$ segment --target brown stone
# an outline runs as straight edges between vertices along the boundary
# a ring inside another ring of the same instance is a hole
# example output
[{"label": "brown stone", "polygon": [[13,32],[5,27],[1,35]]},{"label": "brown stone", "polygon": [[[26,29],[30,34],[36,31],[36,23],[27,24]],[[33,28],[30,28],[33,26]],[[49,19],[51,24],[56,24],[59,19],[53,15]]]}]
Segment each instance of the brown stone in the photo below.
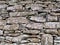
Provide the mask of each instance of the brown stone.
[{"label": "brown stone", "polygon": [[57,34],[58,34],[58,33],[57,29],[47,29],[46,28],[45,33],[50,34],[55,34],[53,35]]},{"label": "brown stone", "polygon": [[26,40],[29,40],[31,42],[36,43],[40,42],[40,39],[38,38],[29,38]]}]

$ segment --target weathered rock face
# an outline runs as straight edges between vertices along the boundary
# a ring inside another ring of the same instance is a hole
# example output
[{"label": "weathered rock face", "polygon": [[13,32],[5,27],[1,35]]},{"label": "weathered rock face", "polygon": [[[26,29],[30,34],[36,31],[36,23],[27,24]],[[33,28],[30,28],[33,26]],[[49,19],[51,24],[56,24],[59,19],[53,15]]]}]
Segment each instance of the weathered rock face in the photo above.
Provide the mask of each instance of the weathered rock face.
[{"label": "weathered rock face", "polygon": [[60,0],[0,0],[0,45],[60,45]]},{"label": "weathered rock face", "polygon": [[43,34],[45,35],[42,35],[41,43],[43,43],[40,45],[53,45],[53,39],[52,35],[48,34]]}]

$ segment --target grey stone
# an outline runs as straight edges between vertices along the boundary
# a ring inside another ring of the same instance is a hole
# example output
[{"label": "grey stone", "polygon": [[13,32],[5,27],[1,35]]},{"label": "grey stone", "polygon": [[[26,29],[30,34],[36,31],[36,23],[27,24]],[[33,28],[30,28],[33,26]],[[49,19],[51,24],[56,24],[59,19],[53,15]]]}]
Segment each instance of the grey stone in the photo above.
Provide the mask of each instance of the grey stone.
[{"label": "grey stone", "polygon": [[5,38],[2,36],[0,36],[0,42],[3,42]]},{"label": "grey stone", "polygon": [[3,45],[18,45],[15,43],[11,44],[13,43],[6,43]]},{"label": "grey stone", "polygon": [[24,26],[30,29],[43,29],[44,25],[41,23],[30,23],[28,24],[21,24]]},{"label": "grey stone", "polygon": [[17,2],[19,0],[11,0],[11,2]]},{"label": "grey stone", "polygon": [[51,12],[52,16],[53,15],[59,16],[60,14],[60,13],[57,13]]},{"label": "grey stone", "polygon": [[22,6],[20,5],[17,5],[13,6],[7,7],[7,10],[15,11],[19,11],[23,10]]},{"label": "grey stone", "polygon": [[3,29],[6,30],[15,30],[19,29],[19,25],[17,24],[14,24],[10,25],[5,25]]},{"label": "grey stone", "polygon": [[5,45],[5,42],[1,42],[0,45]]},{"label": "grey stone", "polygon": [[47,20],[43,17],[32,16],[31,15],[30,20],[38,22],[45,22]]},{"label": "grey stone", "polygon": [[20,44],[23,45],[41,45],[41,43],[29,43],[27,44]]},{"label": "grey stone", "polygon": [[0,30],[0,35],[3,35],[3,30]]},{"label": "grey stone", "polygon": [[40,39],[38,38],[29,38],[26,40],[30,40],[28,41],[35,43],[39,43],[40,41]]},{"label": "grey stone", "polygon": [[23,33],[30,34],[39,34],[41,32],[38,30],[23,30],[22,29]]},{"label": "grey stone", "polygon": [[58,21],[58,20],[57,16],[55,16],[47,15],[47,21]]},{"label": "grey stone", "polygon": [[60,13],[60,9],[52,9],[52,12],[59,13]]},{"label": "grey stone", "polygon": [[60,0],[56,0],[56,1],[60,1]]},{"label": "grey stone", "polygon": [[45,28],[56,28],[54,29],[59,28],[60,28],[60,25],[59,27],[60,23],[58,22],[45,22],[47,23],[43,23],[45,24]]},{"label": "grey stone", "polygon": [[22,40],[21,42],[22,44],[25,43],[29,43],[29,40]]},{"label": "grey stone", "polygon": [[34,11],[30,12],[13,12],[9,13],[11,17],[22,16],[32,16],[36,14],[36,12]]},{"label": "grey stone", "polygon": [[41,7],[47,7],[45,5],[37,4],[32,4],[30,5],[26,5],[26,9],[31,8],[33,10],[39,10],[37,11],[44,9]]},{"label": "grey stone", "polygon": [[6,1],[10,4],[8,5],[16,5],[18,4],[11,1]]},{"label": "grey stone", "polygon": [[7,23],[13,23],[11,24],[16,23],[29,23],[27,19],[25,18],[27,17],[11,17],[7,19]]},{"label": "grey stone", "polygon": [[4,4],[0,4],[0,9],[3,9],[7,7],[9,5]]},{"label": "grey stone", "polygon": [[60,29],[58,29],[58,35],[60,35]]},{"label": "grey stone", "polygon": [[4,36],[8,36],[13,37],[19,36],[21,33],[20,32],[18,33],[15,32],[15,30],[11,30],[7,31],[5,29],[4,34]]},{"label": "grey stone", "polygon": [[41,45],[41,43],[27,43],[30,45],[30,44],[33,45]]},{"label": "grey stone", "polygon": [[41,45],[53,45],[53,39],[52,35],[48,34],[44,34],[43,36],[42,34]]},{"label": "grey stone", "polygon": [[31,4],[33,2],[31,0],[29,1],[24,1],[18,2],[21,4]]}]

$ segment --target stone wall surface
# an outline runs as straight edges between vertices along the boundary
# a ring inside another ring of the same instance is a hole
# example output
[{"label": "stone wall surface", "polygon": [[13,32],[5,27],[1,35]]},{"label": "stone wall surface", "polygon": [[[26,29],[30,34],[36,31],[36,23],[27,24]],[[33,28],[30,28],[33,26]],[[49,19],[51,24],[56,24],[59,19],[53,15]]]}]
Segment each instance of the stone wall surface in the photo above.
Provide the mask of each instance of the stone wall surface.
[{"label": "stone wall surface", "polygon": [[0,45],[60,45],[60,0],[0,0]]}]

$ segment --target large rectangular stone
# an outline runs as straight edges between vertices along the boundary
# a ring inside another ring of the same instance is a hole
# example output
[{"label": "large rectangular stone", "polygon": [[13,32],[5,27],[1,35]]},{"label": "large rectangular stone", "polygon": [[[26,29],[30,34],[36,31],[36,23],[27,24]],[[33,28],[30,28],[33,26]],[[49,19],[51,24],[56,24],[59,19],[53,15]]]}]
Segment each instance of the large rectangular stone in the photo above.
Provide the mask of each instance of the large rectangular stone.
[{"label": "large rectangular stone", "polygon": [[46,17],[45,19],[42,15],[41,17],[36,16],[32,16],[28,18],[32,21],[39,22],[46,22]]},{"label": "large rectangular stone", "polygon": [[21,16],[28,16],[32,15],[30,16],[35,15],[36,12],[34,11],[31,12],[13,12],[9,13],[11,17],[15,17],[18,16],[16,17]]},{"label": "large rectangular stone", "polygon": [[60,28],[60,22],[48,22],[44,23],[45,27],[43,28]]},{"label": "large rectangular stone", "polygon": [[22,30],[24,34],[39,34],[41,32],[38,30]]},{"label": "large rectangular stone", "polygon": [[16,33],[15,30],[7,30],[9,31],[5,30],[4,32],[4,36],[7,36],[16,37],[20,35],[20,32]]},{"label": "large rectangular stone", "polygon": [[9,6],[5,4],[4,4],[0,4],[0,9],[4,9],[5,8]]},{"label": "large rectangular stone", "polygon": [[21,24],[24,26],[30,29],[43,29],[44,26],[43,23],[29,23],[27,24]]},{"label": "large rectangular stone", "polygon": [[0,4],[4,4],[8,2],[5,1],[0,1]]},{"label": "large rectangular stone", "polygon": [[22,11],[23,10],[22,5],[17,5],[13,6],[7,7],[8,12],[9,10],[14,11]]},{"label": "large rectangular stone", "polygon": [[6,30],[15,30],[19,29],[19,25],[17,24],[14,24],[10,25],[5,25],[3,29]]},{"label": "large rectangular stone", "polygon": [[57,29],[45,29],[45,31],[44,32],[48,34],[50,34],[57,35],[58,33]]},{"label": "large rectangular stone", "polygon": [[39,11],[43,9],[42,7],[47,7],[45,5],[39,4],[28,4],[27,6],[26,4],[26,9],[31,8],[33,10],[38,10]]},{"label": "large rectangular stone", "polygon": [[27,17],[11,17],[7,19],[7,23],[13,23],[11,24],[16,23],[29,23],[27,19],[25,18]]}]

